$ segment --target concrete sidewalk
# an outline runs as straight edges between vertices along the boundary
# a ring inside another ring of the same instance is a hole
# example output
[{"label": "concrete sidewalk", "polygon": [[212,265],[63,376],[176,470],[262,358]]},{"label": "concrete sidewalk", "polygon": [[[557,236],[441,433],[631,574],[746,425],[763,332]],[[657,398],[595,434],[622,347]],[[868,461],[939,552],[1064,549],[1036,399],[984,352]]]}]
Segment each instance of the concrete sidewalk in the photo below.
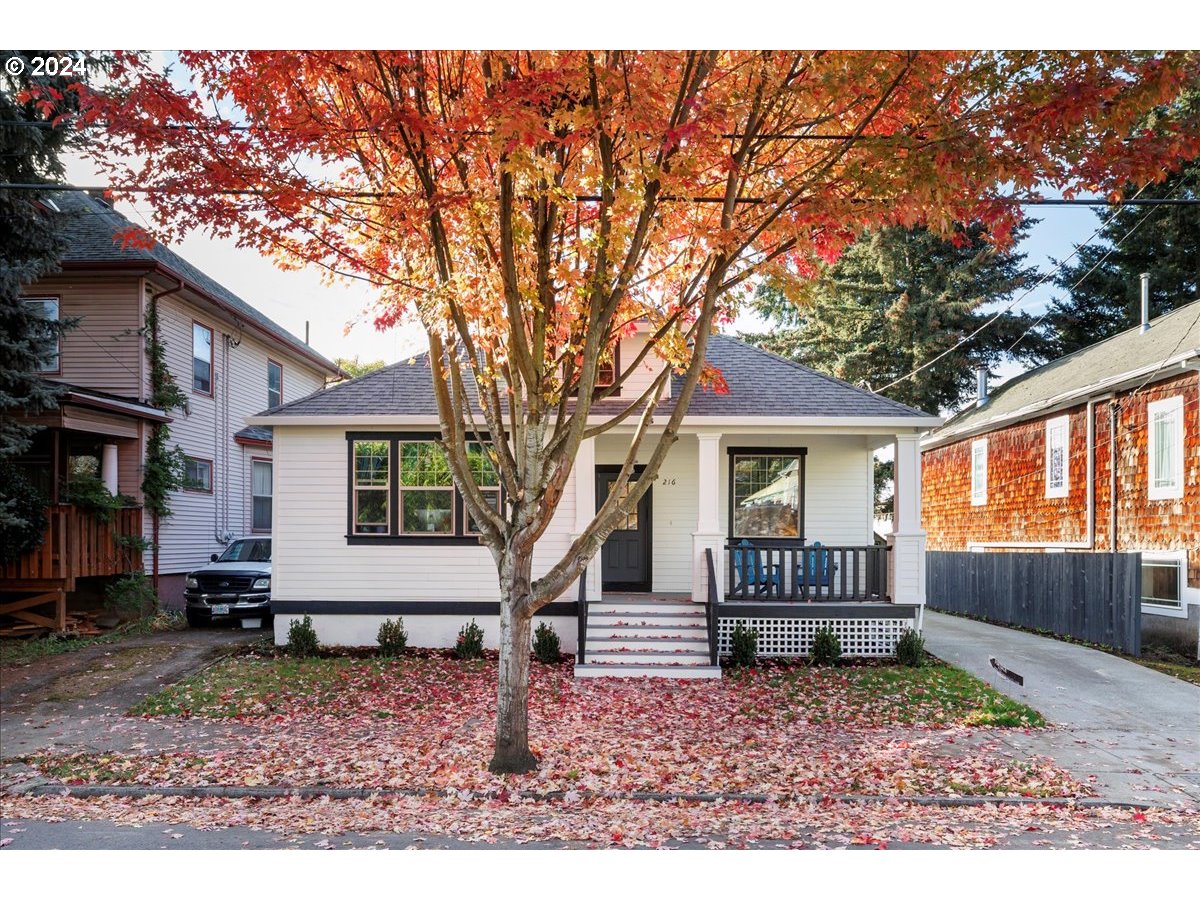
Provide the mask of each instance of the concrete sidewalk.
[{"label": "concrete sidewalk", "polygon": [[[1091,778],[1094,787],[1109,799],[1200,807],[1200,688],[1108,653],[1054,639],[927,610],[924,631],[928,651],[986,681],[1000,691],[1037,709],[1057,728],[1026,732],[991,732],[981,739],[999,742],[1017,754],[1044,754],[1083,778]],[[991,658],[1024,678],[1023,687],[1004,677],[990,663]]]}]

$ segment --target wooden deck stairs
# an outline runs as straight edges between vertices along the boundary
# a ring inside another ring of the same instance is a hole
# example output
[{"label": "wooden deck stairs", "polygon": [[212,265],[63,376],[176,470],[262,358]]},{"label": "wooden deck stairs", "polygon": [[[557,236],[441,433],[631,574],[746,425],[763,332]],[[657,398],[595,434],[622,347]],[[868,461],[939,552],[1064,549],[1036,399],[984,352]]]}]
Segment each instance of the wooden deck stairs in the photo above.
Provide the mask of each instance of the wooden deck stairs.
[{"label": "wooden deck stairs", "polygon": [[655,595],[608,595],[588,603],[583,660],[575,666],[575,676],[581,678],[612,677],[651,677],[681,679],[721,678],[721,667],[711,665],[708,629],[704,607],[686,598]]}]

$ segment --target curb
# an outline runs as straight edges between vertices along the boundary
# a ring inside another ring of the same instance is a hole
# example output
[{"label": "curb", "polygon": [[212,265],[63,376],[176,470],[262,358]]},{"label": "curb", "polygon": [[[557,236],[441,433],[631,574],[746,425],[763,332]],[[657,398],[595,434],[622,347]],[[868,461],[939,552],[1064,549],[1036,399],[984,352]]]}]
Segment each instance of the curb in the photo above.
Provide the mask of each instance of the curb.
[{"label": "curb", "polygon": [[[503,799],[497,791],[463,792],[442,789],[392,788],[383,789],[326,787],[209,785],[191,786],[107,785],[72,785],[34,781],[11,787],[7,793],[17,796],[65,796],[82,798],[111,797],[141,798],[163,796],[192,798],[259,799],[377,799],[438,796],[468,800],[486,800]],[[734,793],[574,792],[579,800],[629,800],[654,803],[684,802],[697,803],[739,802],[752,804],[787,803],[906,804],[920,806],[956,808],[990,806],[1047,806],[1059,808],[1110,808],[1139,810],[1176,809],[1149,803],[1088,798],[1053,797],[1049,798],[921,795],[903,796],[844,794],[777,795]],[[508,795],[517,799],[540,801],[564,801],[568,792],[542,792],[516,791]]]}]

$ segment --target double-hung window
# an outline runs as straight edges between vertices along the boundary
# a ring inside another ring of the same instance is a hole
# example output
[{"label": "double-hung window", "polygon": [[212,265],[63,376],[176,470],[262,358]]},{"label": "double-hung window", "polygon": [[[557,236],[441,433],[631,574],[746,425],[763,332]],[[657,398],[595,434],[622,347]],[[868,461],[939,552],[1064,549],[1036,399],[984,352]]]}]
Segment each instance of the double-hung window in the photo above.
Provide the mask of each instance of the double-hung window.
[{"label": "double-hung window", "polygon": [[[43,374],[58,373],[60,366],[60,332],[56,326],[43,326],[39,324],[38,331],[43,333],[37,335],[39,343],[43,344],[40,364],[36,371]],[[23,301],[36,317],[46,322],[59,322],[60,306],[58,298],[28,298]]]},{"label": "double-hung window", "polygon": [[1149,500],[1180,499],[1183,495],[1183,462],[1184,452],[1183,399],[1181,395],[1149,403],[1147,408],[1148,486],[1148,496]]},{"label": "double-hung window", "polygon": [[[370,432],[348,434],[351,458],[350,525],[348,536],[355,544],[386,539],[396,542],[476,542],[480,529],[468,512],[466,503],[455,486],[448,460],[435,434]],[[501,488],[491,445],[472,442],[467,444],[467,460],[471,474],[489,507],[501,511]]]},{"label": "double-hung window", "polygon": [[186,456],[184,460],[184,471],[183,488],[188,491],[203,493],[213,493],[213,461],[201,458]]},{"label": "double-hung window", "polygon": [[391,520],[390,480],[391,444],[386,440],[362,440],[352,442],[353,484],[352,488],[353,520],[352,533],[360,535],[388,534]]},{"label": "double-hung window", "polygon": [[1045,421],[1045,494],[1047,498],[1061,498],[1069,496],[1069,417],[1063,416]]},{"label": "double-hung window", "polygon": [[213,344],[213,330],[194,321],[193,326],[192,366],[193,370],[192,384],[193,390],[198,393],[211,395],[213,391],[212,378]]},{"label": "double-hung window", "polygon": [[252,528],[256,531],[267,531],[271,529],[272,521],[272,462],[263,460],[252,460],[252,495],[253,513]]},{"label": "double-hung window", "polygon": [[988,442],[986,438],[973,441],[971,447],[971,504],[977,506],[986,505],[988,493]]},{"label": "double-hung window", "polygon": [[280,406],[283,401],[282,383],[283,379],[283,369],[281,364],[273,360],[267,359],[267,372],[268,396],[267,400],[268,408],[274,408]]}]

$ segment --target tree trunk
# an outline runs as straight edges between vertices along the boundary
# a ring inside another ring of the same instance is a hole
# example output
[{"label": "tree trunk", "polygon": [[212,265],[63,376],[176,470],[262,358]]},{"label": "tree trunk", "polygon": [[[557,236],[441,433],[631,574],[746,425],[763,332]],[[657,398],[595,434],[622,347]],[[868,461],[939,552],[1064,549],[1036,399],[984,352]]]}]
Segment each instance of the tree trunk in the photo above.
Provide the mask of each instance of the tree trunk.
[{"label": "tree trunk", "polygon": [[501,601],[500,620],[498,696],[495,752],[488,768],[495,773],[525,773],[535,770],[538,762],[528,746],[528,701],[532,614],[513,612],[513,596],[509,595]]}]

